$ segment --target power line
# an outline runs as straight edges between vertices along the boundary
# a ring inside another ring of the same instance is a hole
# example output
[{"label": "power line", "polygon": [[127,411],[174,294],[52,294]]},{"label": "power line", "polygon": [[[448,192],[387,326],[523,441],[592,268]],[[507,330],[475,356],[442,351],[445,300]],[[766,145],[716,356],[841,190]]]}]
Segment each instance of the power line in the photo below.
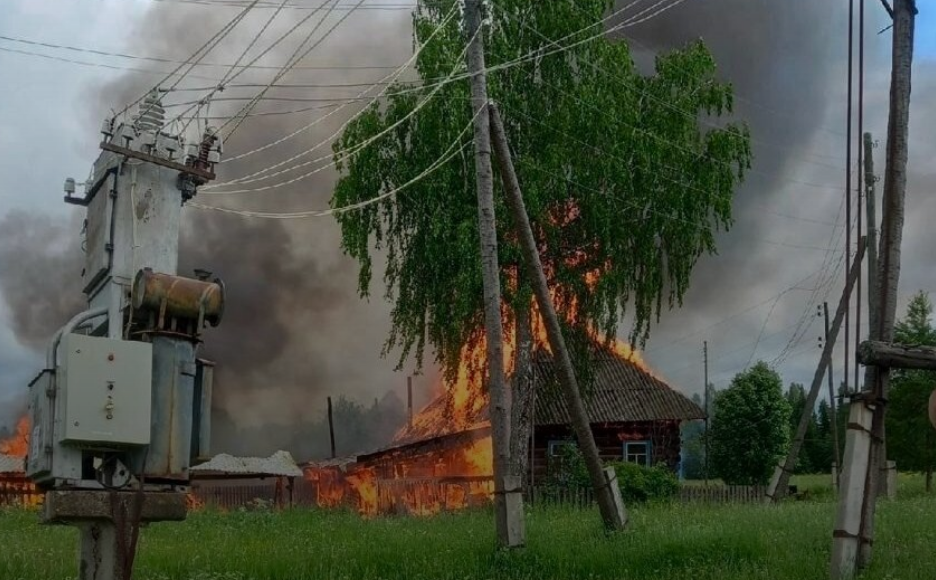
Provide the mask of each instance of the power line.
[{"label": "power line", "polygon": [[369,199],[342,207],[316,211],[288,212],[262,212],[204,205],[191,202],[190,206],[195,208],[239,215],[245,217],[269,219],[301,219],[313,217],[322,217],[356,211],[388,199],[427,177],[444,165],[465,149],[470,143],[460,143],[471,128],[481,109],[478,110],[445,152],[437,160],[421,173],[400,186],[389,191]]},{"label": "power line", "polygon": [[[541,54],[542,49],[533,51],[514,60],[487,68],[484,73],[500,70],[528,62],[533,58],[539,58],[568,50],[586,42],[602,37],[604,33],[600,33],[585,39],[554,51]],[[220,187],[226,184],[241,183],[250,183],[249,179],[268,172],[272,169],[278,168],[307,154],[325,145],[338,134],[340,130],[330,137],[288,159],[265,169],[243,177],[223,183],[216,183],[202,188],[208,190]],[[472,73],[456,76],[454,69],[452,74],[437,83],[411,89],[413,91],[421,91],[429,88],[433,89],[423,102],[425,103],[436,94],[441,87],[447,84],[472,77]],[[616,11],[599,21],[567,35],[559,40],[565,40],[586,32],[590,29],[601,25],[608,20],[621,14],[633,5],[629,5]],[[327,159],[327,157],[303,162],[283,170],[251,181],[260,181]],[[273,189],[282,185],[242,190],[235,190],[222,193],[246,193]],[[325,168],[334,164],[333,162],[326,166],[305,174],[296,179],[291,180],[281,185],[288,184],[317,173]],[[617,25],[623,27],[627,25],[628,21]],[[342,154],[344,152],[336,152],[335,156]],[[403,92],[398,90],[396,94]],[[373,142],[373,138],[367,142]],[[442,25],[435,30],[438,31]],[[361,150],[358,147],[355,151]],[[344,125],[348,125],[350,121]]]},{"label": "power line", "polygon": [[[347,12],[315,42],[299,54],[318,29],[332,13],[337,4],[337,0],[323,17],[295,50],[283,67],[263,89],[233,117],[224,123],[219,131],[224,129],[229,124],[236,119],[234,126],[224,140],[228,140],[241,125],[246,117],[242,116],[250,112],[256,104],[269,90],[271,86],[284,76],[299,62],[327,38],[349,17],[353,14],[353,10]],[[358,5],[363,4],[363,0],[359,0]]]},{"label": "power line", "polygon": [[[455,15],[458,9],[456,4],[430,35],[427,40],[414,50],[413,56],[388,75],[382,78],[378,83],[386,81],[394,81],[414,63],[423,50],[447,24]],[[231,157],[225,161],[234,161],[263,151],[280,144],[313,127],[327,118],[341,111],[349,103],[345,102],[335,110],[305,125],[278,139],[243,153]],[[341,132],[367,108],[365,107],[345,122],[329,140]],[[373,98],[372,104],[383,95],[391,85],[389,83]],[[372,89],[376,84],[359,93],[357,97],[362,97]]]}]

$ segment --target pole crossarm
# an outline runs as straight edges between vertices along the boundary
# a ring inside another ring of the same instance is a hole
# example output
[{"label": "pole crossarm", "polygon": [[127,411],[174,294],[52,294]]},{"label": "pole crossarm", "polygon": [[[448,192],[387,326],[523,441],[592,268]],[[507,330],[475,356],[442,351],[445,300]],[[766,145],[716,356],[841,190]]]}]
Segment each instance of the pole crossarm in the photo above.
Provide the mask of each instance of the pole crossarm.
[{"label": "pole crossarm", "polygon": [[869,340],[861,342],[857,355],[858,362],[866,366],[912,370],[936,370],[936,347],[917,345],[907,345]]}]

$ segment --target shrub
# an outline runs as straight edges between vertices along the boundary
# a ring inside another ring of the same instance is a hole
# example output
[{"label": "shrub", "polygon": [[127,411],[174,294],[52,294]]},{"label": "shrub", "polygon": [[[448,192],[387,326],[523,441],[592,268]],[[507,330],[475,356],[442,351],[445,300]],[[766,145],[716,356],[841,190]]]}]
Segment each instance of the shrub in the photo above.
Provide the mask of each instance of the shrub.
[{"label": "shrub", "polygon": [[[649,467],[627,462],[620,461],[607,464],[614,468],[624,503],[637,503],[670,499],[679,492],[679,482],[677,476],[664,465]],[[583,458],[576,446],[563,447],[561,458],[561,468],[551,475],[547,483],[548,488],[563,489],[590,487],[591,483]]]}]

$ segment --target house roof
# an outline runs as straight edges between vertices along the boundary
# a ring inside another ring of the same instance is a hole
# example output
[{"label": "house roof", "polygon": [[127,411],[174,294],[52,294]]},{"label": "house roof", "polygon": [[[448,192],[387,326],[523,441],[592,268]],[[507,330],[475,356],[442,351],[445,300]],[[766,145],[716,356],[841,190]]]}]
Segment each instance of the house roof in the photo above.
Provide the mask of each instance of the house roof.
[{"label": "house roof", "polygon": [[[591,423],[675,420],[681,421],[706,418],[703,410],[684,395],[631,361],[597,344],[594,359],[594,384],[582,397]],[[393,441],[392,448],[403,446],[486,426],[489,420],[487,403],[476,404],[472,402],[468,413],[456,420],[452,416],[453,401],[450,393],[444,393],[430,402],[414,419],[413,423],[400,431]],[[564,425],[570,422],[567,406],[556,385],[556,378],[552,355],[539,349],[534,355],[534,388],[536,392],[535,425]]]},{"label": "house roof", "polygon": [[0,454],[0,474],[18,473],[24,473],[25,469],[25,464],[23,458]]},{"label": "house roof", "polygon": [[[589,391],[582,394],[589,420],[593,423],[616,422],[643,422],[648,421],[705,419],[705,414],[701,408],[684,395],[630,361],[601,348],[594,360],[594,382]],[[557,389],[543,389],[544,385],[556,385],[555,367],[552,356],[540,351],[534,357],[534,378],[537,395],[535,411],[535,425],[569,424],[570,419],[568,409],[564,399]]]},{"label": "house roof", "polygon": [[291,455],[285,451],[278,451],[268,458],[245,457],[236,457],[226,454],[220,454],[214,457],[210,461],[191,467],[191,471],[197,473],[216,473],[285,476],[302,476],[303,472],[297,465]]}]

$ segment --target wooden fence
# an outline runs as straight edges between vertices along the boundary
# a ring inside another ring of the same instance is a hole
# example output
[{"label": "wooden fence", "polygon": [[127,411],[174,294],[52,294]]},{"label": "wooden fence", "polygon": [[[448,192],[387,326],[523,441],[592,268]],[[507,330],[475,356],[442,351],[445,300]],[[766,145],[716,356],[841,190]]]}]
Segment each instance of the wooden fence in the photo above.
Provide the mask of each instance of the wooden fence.
[{"label": "wooden fence", "polygon": [[278,485],[275,479],[263,483],[218,485],[208,482],[198,482],[193,484],[190,495],[190,507],[208,507],[225,510],[237,509],[250,506],[284,507],[315,506],[315,486],[303,478],[296,477],[290,489],[285,483]]},{"label": "wooden fence", "polygon": [[[455,510],[488,504],[494,487],[491,477],[433,478],[416,478],[377,480],[377,514],[416,515]],[[248,485],[212,485],[203,483],[192,487],[193,505],[229,510],[260,504],[259,500],[270,507],[277,506],[275,482]],[[685,503],[714,503],[733,504],[762,502],[767,488],[760,486],[708,486],[686,485],[680,487],[676,500]],[[584,508],[594,504],[594,493],[591,487],[570,487],[536,486],[524,491],[525,502],[531,505],[561,505]],[[296,477],[290,499],[287,493],[279,503],[279,507],[316,507],[315,483]]]},{"label": "wooden fence", "polygon": [[37,490],[32,482],[19,478],[14,479],[0,479],[0,506],[5,507],[26,507],[40,505],[44,498],[43,492]]},{"label": "wooden fence", "polygon": [[[762,486],[680,486],[677,500],[683,503],[756,503],[763,500],[767,489]],[[558,504],[582,507],[590,505],[594,502],[594,490],[590,487],[563,487],[537,486],[525,491],[525,501],[533,505],[549,505]]]}]

